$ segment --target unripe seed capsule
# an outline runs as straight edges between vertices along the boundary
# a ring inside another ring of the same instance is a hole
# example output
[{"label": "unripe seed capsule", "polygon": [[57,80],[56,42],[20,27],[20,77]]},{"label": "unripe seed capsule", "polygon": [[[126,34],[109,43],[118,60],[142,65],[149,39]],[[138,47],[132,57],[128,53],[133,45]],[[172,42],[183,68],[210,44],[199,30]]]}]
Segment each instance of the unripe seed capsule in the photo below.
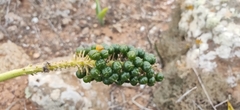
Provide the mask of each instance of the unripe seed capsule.
[{"label": "unripe seed capsule", "polygon": [[129,51],[127,54],[128,59],[130,60],[134,60],[136,57],[136,52],[134,51]]},{"label": "unripe seed capsule", "polygon": [[100,59],[96,61],[95,64],[96,68],[100,70],[106,67],[106,61],[104,59]]},{"label": "unripe seed capsule", "polygon": [[142,77],[140,77],[139,82],[141,84],[147,84],[148,82],[148,78],[144,76]]},{"label": "unripe seed capsule", "polygon": [[79,69],[77,72],[76,70],[76,76],[80,79],[86,76],[86,72],[85,71],[81,72]]},{"label": "unripe seed capsule", "polygon": [[147,61],[151,64],[154,64],[156,61],[156,59],[154,55],[152,54],[148,54],[150,53],[144,55],[144,59],[142,60]]},{"label": "unripe seed capsule", "polygon": [[96,68],[92,68],[90,71],[91,78],[92,77],[94,78],[100,76],[100,71]]},{"label": "unripe seed capsule", "polygon": [[149,62],[145,61],[143,63],[142,69],[146,72],[150,70],[151,68],[151,64]]},{"label": "unripe seed capsule", "polygon": [[148,79],[148,84],[149,86],[153,86],[155,83],[156,82],[155,77],[152,77]]},{"label": "unripe seed capsule", "polygon": [[89,57],[93,60],[99,60],[101,57],[100,53],[96,50],[91,50],[88,54]]},{"label": "unripe seed capsule", "polygon": [[121,45],[120,47],[120,51],[122,54],[126,54],[127,53],[129,49],[128,50],[128,46],[125,45]]},{"label": "unripe seed capsule", "polygon": [[122,69],[122,65],[119,61],[115,61],[112,63],[112,67],[113,71],[117,72],[121,70]]},{"label": "unripe seed capsule", "polygon": [[134,66],[132,62],[130,61],[125,61],[123,65],[124,70],[128,72],[131,72],[129,71],[133,70]]},{"label": "unripe seed capsule", "polygon": [[103,59],[108,58],[109,54],[108,50],[104,50],[106,49],[103,50],[99,53],[101,53],[101,56]]},{"label": "unripe seed capsule", "polygon": [[110,77],[112,75],[112,71],[111,67],[104,67],[106,68],[102,69],[102,74],[104,78]]},{"label": "unripe seed capsule", "polygon": [[142,67],[143,63],[143,59],[139,58],[141,57],[136,57],[134,61],[134,65],[137,67]]},{"label": "unripe seed capsule", "polygon": [[84,82],[87,83],[91,82],[93,79],[91,76],[85,76],[83,79]]},{"label": "unripe seed capsule", "polygon": [[156,81],[160,82],[161,81],[165,78],[164,77],[162,73],[157,73],[155,76]]}]

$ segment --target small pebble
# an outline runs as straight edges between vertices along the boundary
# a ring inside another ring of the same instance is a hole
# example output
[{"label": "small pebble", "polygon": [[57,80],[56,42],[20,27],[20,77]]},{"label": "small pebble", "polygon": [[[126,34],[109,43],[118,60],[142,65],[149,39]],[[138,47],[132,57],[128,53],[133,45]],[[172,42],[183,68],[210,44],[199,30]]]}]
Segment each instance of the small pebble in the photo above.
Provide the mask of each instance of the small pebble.
[{"label": "small pebble", "polygon": [[4,34],[0,32],[0,39],[1,41],[4,37]]},{"label": "small pebble", "polygon": [[39,52],[37,52],[33,54],[33,58],[36,59],[40,57],[41,53]]},{"label": "small pebble", "polygon": [[141,32],[145,30],[145,27],[143,26],[141,26],[140,29]]},{"label": "small pebble", "polygon": [[34,17],[34,19],[33,17],[31,21],[34,23],[38,23],[39,19],[36,17]]}]

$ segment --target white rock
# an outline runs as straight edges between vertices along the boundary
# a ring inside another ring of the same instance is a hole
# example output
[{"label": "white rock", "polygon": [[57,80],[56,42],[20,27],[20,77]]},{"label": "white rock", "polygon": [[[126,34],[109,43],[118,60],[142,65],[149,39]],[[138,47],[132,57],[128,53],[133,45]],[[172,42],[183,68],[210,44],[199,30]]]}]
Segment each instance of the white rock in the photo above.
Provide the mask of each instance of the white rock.
[{"label": "white rock", "polygon": [[78,101],[82,100],[82,96],[79,96],[81,95],[77,92],[71,89],[67,89],[67,90],[62,92],[61,95],[61,99],[64,100],[70,100],[74,102],[75,105]]},{"label": "white rock", "polygon": [[140,89],[144,89],[145,85],[140,85]]},{"label": "white rock", "polygon": [[93,3],[91,6],[92,9],[96,9],[96,3]]},{"label": "white rock", "polygon": [[211,16],[207,18],[206,24],[206,28],[211,29],[218,25],[220,21],[220,18]]},{"label": "white rock", "polygon": [[236,77],[232,76],[229,76],[226,80],[227,83],[230,84],[231,87],[233,87],[237,86]]},{"label": "white rock", "polygon": [[199,68],[201,68],[203,72],[210,72],[214,70],[214,68],[218,67],[217,66],[216,62],[207,61],[203,60],[200,59],[199,64]]},{"label": "white rock", "polygon": [[28,26],[26,26],[26,30],[29,30],[31,28]]},{"label": "white rock", "polygon": [[52,91],[50,95],[50,96],[53,100],[57,100],[59,98],[60,94],[60,90],[58,89],[56,89]]},{"label": "white rock", "polygon": [[208,48],[208,44],[206,43],[202,43],[201,45],[200,43],[200,48],[199,48],[201,52],[201,53],[207,50]]},{"label": "white rock", "polygon": [[196,68],[198,65],[198,57],[200,53],[200,50],[198,49],[195,48],[197,47],[194,47],[188,51],[186,57],[186,67],[188,68],[192,68],[192,67]]},{"label": "white rock", "polygon": [[156,32],[157,28],[155,25],[154,27],[150,29],[149,34],[154,34]]},{"label": "white rock", "polygon": [[66,25],[70,23],[72,21],[71,18],[63,18],[62,21],[63,24]]},{"label": "white rock", "polygon": [[216,48],[216,52],[217,54],[220,58],[224,58],[225,59],[230,58],[230,56],[231,48],[227,46],[223,45],[219,46],[221,47]]},{"label": "white rock", "polygon": [[114,24],[113,26],[115,30],[116,29],[120,34],[122,31],[122,26],[119,22],[118,24]]},{"label": "white rock", "polygon": [[240,50],[236,51],[235,50],[234,55],[240,58]]},{"label": "white rock", "polygon": [[90,28],[86,27],[82,30],[82,35],[85,35],[89,33],[89,29]]},{"label": "white rock", "polygon": [[37,17],[33,17],[31,21],[34,23],[38,23],[39,19]]},{"label": "white rock", "polygon": [[142,27],[141,25],[140,30],[142,33],[145,29],[145,27],[143,26]]}]

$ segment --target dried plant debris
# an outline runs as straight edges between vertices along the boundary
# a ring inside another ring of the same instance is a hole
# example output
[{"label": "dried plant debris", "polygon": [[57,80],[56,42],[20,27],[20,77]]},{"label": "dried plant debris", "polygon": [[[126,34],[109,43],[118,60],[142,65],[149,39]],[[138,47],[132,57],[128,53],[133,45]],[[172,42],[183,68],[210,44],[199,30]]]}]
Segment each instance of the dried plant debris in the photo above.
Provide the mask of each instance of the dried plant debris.
[{"label": "dried plant debris", "polygon": [[[192,72],[187,76],[189,77],[180,78],[177,73],[178,71],[173,69],[173,70],[165,74],[165,79],[161,84],[154,94],[154,101],[158,107],[159,108],[165,110],[177,110],[175,109],[184,110],[197,110],[201,109],[206,110],[212,110],[212,107],[209,102],[199,82],[198,81],[197,76]],[[202,81],[213,104],[214,105],[216,105],[228,99],[228,94],[230,94],[226,91],[229,89],[227,84],[223,78],[223,77],[218,74],[210,73],[212,74],[208,74],[204,73],[206,74],[200,74],[200,77]],[[218,105],[217,110],[224,110],[228,109],[226,104],[223,104],[219,106]],[[184,95],[188,90],[190,92],[184,97],[183,97],[181,101],[176,102],[180,97]]]}]

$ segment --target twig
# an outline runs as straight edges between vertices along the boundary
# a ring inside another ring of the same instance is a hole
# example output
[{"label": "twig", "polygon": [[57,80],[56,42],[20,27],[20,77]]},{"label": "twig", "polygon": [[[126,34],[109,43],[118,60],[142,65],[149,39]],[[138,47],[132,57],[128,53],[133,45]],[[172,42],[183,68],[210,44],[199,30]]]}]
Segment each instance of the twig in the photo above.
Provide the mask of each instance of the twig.
[{"label": "twig", "polygon": [[210,98],[207,92],[205,87],[202,82],[202,80],[201,80],[197,71],[195,68],[191,68],[194,70],[194,74],[195,73],[202,88],[205,94],[206,95],[209,102],[214,110],[218,110],[214,107],[213,103]]},{"label": "twig", "polygon": [[223,101],[220,103],[214,106],[216,108],[225,103],[230,100],[228,100],[228,99],[224,101]]},{"label": "twig", "polygon": [[26,100],[23,99],[24,103],[24,110],[27,110],[26,104]]},{"label": "twig", "polygon": [[51,28],[54,33],[55,31],[55,33],[62,44],[64,44],[63,40],[61,39],[60,35],[57,31],[57,30],[49,19],[47,19],[47,21]]},{"label": "twig", "polygon": [[11,109],[16,103],[20,101],[21,100],[18,100],[14,102],[9,106],[8,105],[8,109],[7,107],[6,110],[11,110]]},{"label": "twig", "polygon": [[132,98],[132,102],[140,108],[144,110],[152,110],[147,108],[146,108],[135,101],[135,99],[142,95],[144,93],[141,93],[136,95]]},{"label": "twig", "polygon": [[124,93],[123,93],[121,89],[120,90],[123,101],[122,105],[123,103],[123,109],[124,107],[126,102]]},{"label": "twig", "polygon": [[[9,0],[7,4],[8,4],[5,15],[7,15],[9,12],[9,8],[11,1],[12,0]],[[5,19],[6,20],[4,26],[5,28],[8,24],[8,21],[9,20]]]},{"label": "twig", "polygon": [[176,102],[177,103],[181,102],[183,98],[189,94],[191,92],[196,89],[198,88],[196,86],[191,89],[185,92]]},{"label": "twig", "polygon": [[[79,58],[73,59],[69,61],[59,62],[54,62],[48,65],[47,68],[50,71],[54,71],[58,69],[74,67],[77,67],[79,65],[82,67],[88,66],[90,67],[94,67],[92,66],[96,63],[95,62],[94,60],[91,60],[87,57],[83,57]],[[31,66],[23,67],[25,68],[16,69],[2,73],[0,75],[0,82],[3,81],[20,76],[26,75],[30,75],[30,74],[32,75],[39,72],[44,72],[44,69],[42,69],[46,66],[45,65],[41,66],[43,65],[38,65],[34,66],[30,65]]]},{"label": "twig", "polygon": [[1,29],[3,33],[9,38],[9,35],[5,28],[1,25],[0,26],[0,31]]},{"label": "twig", "polygon": [[203,110],[201,106],[197,104],[195,104],[197,103],[193,101],[194,104],[201,110]]}]

